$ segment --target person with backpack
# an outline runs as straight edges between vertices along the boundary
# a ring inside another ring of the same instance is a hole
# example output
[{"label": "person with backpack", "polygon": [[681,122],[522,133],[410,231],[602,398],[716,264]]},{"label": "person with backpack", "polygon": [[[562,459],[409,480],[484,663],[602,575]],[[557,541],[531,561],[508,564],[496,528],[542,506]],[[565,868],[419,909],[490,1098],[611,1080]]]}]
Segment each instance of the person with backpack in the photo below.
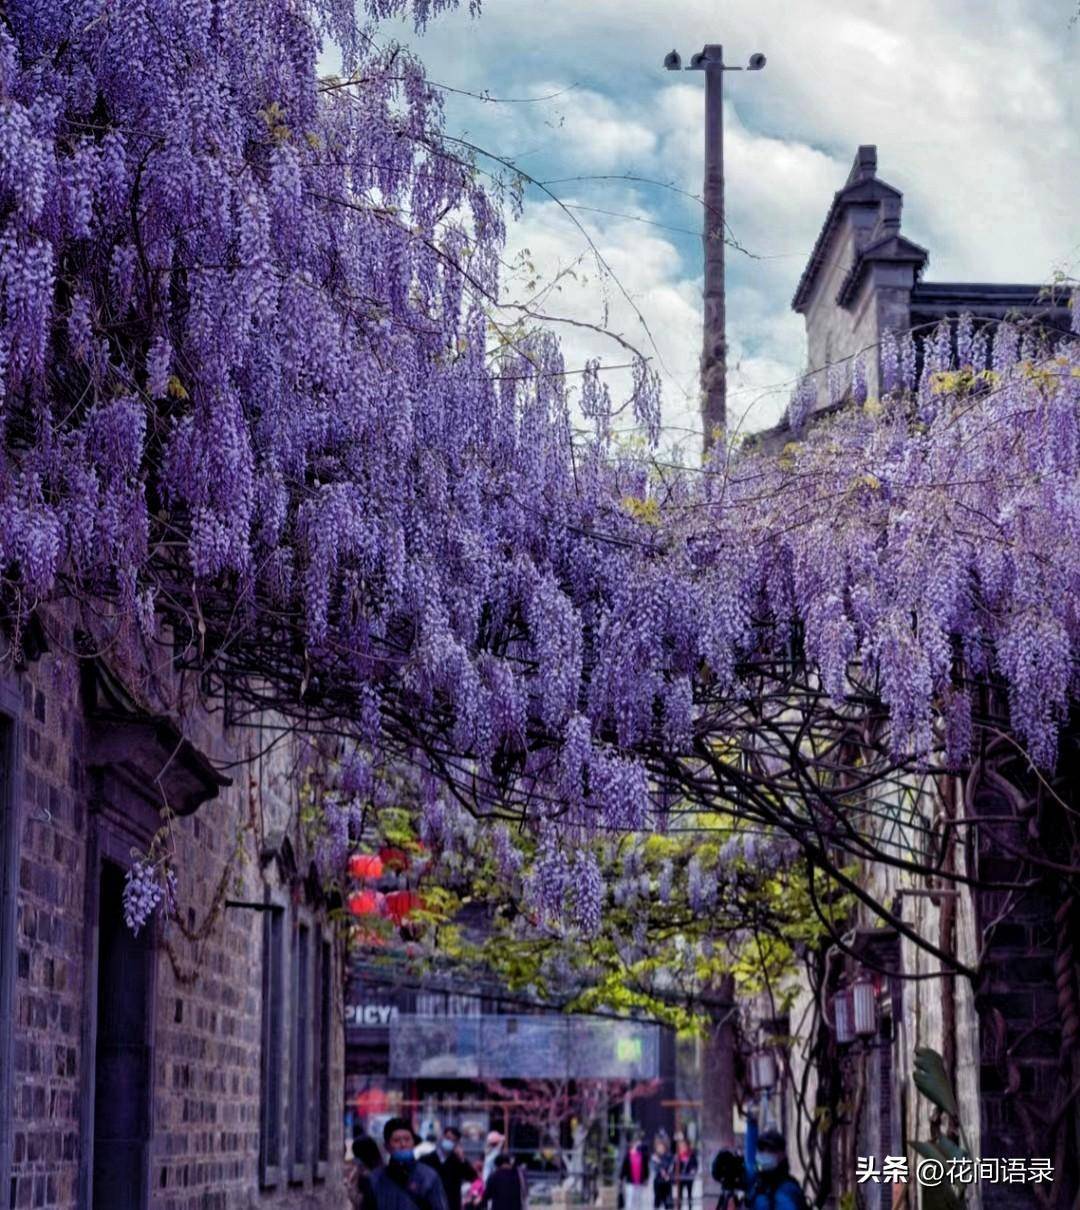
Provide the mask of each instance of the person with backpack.
[{"label": "person with backpack", "polygon": [[443,1184],[438,1175],[431,1167],[418,1161],[415,1154],[415,1146],[421,1141],[405,1118],[389,1118],[383,1129],[384,1144],[389,1154],[387,1162],[373,1171],[369,1176],[375,1210],[448,1210]]},{"label": "person with backpack", "polygon": [[744,1205],[749,1210],[808,1210],[807,1202],[800,1186],[791,1174],[786,1153],[786,1142],[783,1135],[775,1129],[766,1129],[759,1134],[756,1110],[752,1105],[748,1110],[745,1143],[746,1192]]},{"label": "person with backpack", "polygon": [[741,1204],[742,1193],[746,1187],[746,1176],[744,1158],[733,1150],[720,1150],[714,1158],[711,1169],[712,1178],[719,1187],[717,1210],[736,1210]]}]

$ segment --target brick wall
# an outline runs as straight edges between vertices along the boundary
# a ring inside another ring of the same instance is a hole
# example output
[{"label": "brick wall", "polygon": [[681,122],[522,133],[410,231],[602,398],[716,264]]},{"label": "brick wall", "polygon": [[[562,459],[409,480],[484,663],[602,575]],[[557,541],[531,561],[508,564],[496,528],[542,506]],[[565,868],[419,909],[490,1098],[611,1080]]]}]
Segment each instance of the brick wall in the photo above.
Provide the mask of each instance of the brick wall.
[{"label": "brick wall", "polygon": [[76,756],[83,738],[75,703],[55,700],[41,668],[20,680],[21,714],[16,721],[18,758],[13,768],[12,825],[17,831],[16,974],[13,1031],[14,1087],[10,1204],[16,1207],[75,1207],[76,1203],[81,1101],[80,1025],[82,1008],[84,931],[82,906],[86,820],[82,767]]},{"label": "brick wall", "polygon": [[[211,913],[215,921],[198,943],[183,937],[175,925],[155,932],[153,955],[152,1125],[149,1146],[149,1206],[157,1210],[262,1206],[307,1208],[341,1206],[343,1028],[336,946],[333,980],[330,1081],[330,1162],[325,1178],[260,1192],[258,1178],[262,938],[261,912],[220,908],[221,875],[235,850],[242,821],[254,820],[227,885],[228,898],[260,902],[268,885],[280,894],[281,864],[259,860],[269,814],[296,827],[284,759],[234,771],[235,783],[174,825],[180,904],[184,924],[198,931]],[[89,1159],[81,1144],[85,1116],[94,1108],[89,1073],[97,990],[88,962],[93,935],[86,922],[96,817],[88,778],[86,722],[72,671],[47,654],[14,679],[17,696],[15,780],[7,825],[16,834],[18,879],[15,912],[14,1014],[11,1029],[13,1081],[10,1189],[0,1190],[0,1206],[75,1209]],[[236,741],[205,719],[198,739],[223,750]],[[303,903],[300,878],[283,890],[286,898]],[[309,916],[333,938],[323,910],[314,905]]]}]

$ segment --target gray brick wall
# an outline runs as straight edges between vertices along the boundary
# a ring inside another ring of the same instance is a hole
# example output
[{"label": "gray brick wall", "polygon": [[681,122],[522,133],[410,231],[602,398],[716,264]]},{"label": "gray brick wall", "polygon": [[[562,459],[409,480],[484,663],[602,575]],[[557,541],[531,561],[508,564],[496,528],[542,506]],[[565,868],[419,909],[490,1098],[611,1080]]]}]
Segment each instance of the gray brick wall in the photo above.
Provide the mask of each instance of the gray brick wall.
[{"label": "gray brick wall", "polygon": [[[48,654],[19,676],[18,749],[10,825],[17,829],[16,961],[12,1034],[13,1082],[10,1190],[0,1191],[0,1206],[73,1209],[78,1205],[80,1168],[86,1165],[81,1126],[89,1105],[86,1022],[93,1017],[97,991],[87,964],[86,898],[91,834],[94,828],[86,766],[85,721],[72,675],[58,675],[57,661]],[[154,950],[152,1124],[149,1148],[149,1205],[156,1210],[256,1207],[341,1207],[343,1039],[339,974],[335,968],[331,1055],[330,1162],[325,1178],[261,1192],[258,1182],[259,1076],[261,1005],[261,913],[223,908],[205,938],[193,944],[173,926],[164,934],[174,951],[179,977],[160,939]],[[206,919],[243,819],[260,814],[264,780],[279,816],[289,783],[281,770],[264,762],[239,770],[235,784],[174,825],[180,900],[185,923],[196,928]],[[258,861],[261,828],[246,836],[245,851],[227,888],[230,898],[261,901],[266,883],[277,886],[277,865]],[[235,741],[205,723],[200,739],[220,745]]]}]

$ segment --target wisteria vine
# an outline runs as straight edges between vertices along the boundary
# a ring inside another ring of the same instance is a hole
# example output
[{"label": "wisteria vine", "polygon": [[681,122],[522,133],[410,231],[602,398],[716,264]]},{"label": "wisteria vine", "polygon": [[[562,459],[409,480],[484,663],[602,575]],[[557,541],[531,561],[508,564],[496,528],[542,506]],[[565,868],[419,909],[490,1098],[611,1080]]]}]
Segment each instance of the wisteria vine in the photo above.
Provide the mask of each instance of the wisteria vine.
[{"label": "wisteria vine", "polygon": [[[662,829],[671,796],[759,819],[826,859],[832,845],[863,852],[874,791],[934,761],[961,765],[993,717],[986,686],[1007,697],[1006,725],[1038,766],[1050,770],[1077,685],[1080,365],[1075,342],[1052,348],[1032,330],[943,325],[921,348],[900,333],[881,349],[883,398],[868,400],[864,367],[829,388],[851,405],[778,456],[722,446],[700,470],[667,472],[641,447],[623,448],[612,434],[613,401],[598,361],[587,364],[573,399],[558,342],[526,314],[507,324],[498,287],[505,201],[442,137],[439,97],[409,53],[375,44],[343,0],[95,0],[45,5],[14,0],[0,19],[0,583],[7,624],[17,635],[40,606],[64,597],[84,605],[84,624],[163,644],[212,696],[227,688],[242,720],[273,710],[346,740],[356,762],[418,765],[471,811],[556,829]],[[585,929],[594,928],[602,891],[583,851],[564,899]],[[657,436],[659,379],[638,356],[629,404],[644,433]],[[343,76],[320,82],[315,65],[323,37],[341,48]],[[344,791],[330,828],[342,848],[360,789]],[[803,387],[792,404],[792,429],[802,433],[813,396]],[[366,11],[374,19],[406,10],[405,0],[377,0]],[[573,407],[593,426],[591,440],[572,441]],[[415,0],[418,24],[449,3]],[[889,859],[928,867],[932,852]],[[706,902],[709,880],[698,872],[692,893]]]}]

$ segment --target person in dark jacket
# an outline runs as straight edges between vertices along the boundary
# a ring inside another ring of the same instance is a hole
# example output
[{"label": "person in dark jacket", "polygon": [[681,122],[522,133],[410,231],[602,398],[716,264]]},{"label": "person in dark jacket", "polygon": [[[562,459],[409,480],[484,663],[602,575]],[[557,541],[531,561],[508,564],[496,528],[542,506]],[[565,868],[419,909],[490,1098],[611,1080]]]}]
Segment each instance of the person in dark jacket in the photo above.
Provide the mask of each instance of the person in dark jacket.
[{"label": "person in dark jacket", "polygon": [[526,1190],[522,1171],[511,1164],[510,1156],[501,1151],[495,1158],[493,1170],[486,1183],[481,1204],[483,1210],[524,1210]]},{"label": "person in dark jacket", "polygon": [[402,1118],[390,1118],[384,1126],[384,1144],[389,1154],[387,1162],[371,1173],[370,1180],[376,1210],[448,1210],[443,1184],[436,1173],[428,1166],[419,1162],[416,1158],[414,1149],[419,1140],[408,1121]]},{"label": "person in dark jacket", "polygon": [[775,1130],[767,1129],[759,1135],[756,1114],[752,1112],[748,1114],[745,1141],[745,1161],[747,1188],[745,1203],[746,1210],[808,1210],[806,1200],[800,1186],[790,1174],[784,1136]]},{"label": "person in dark jacket", "polygon": [[734,1151],[725,1149],[718,1152],[713,1161],[711,1172],[713,1179],[719,1187],[717,1210],[736,1210],[741,1203],[741,1191],[746,1190],[746,1174],[744,1157]]},{"label": "person in dark jacket", "polygon": [[676,1134],[673,1171],[677,1210],[683,1210],[684,1198],[687,1210],[691,1210],[693,1202],[693,1188],[698,1173],[699,1163],[696,1151],[682,1132]]},{"label": "person in dark jacket", "polygon": [[673,1157],[669,1151],[665,1139],[658,1135],[654,1142],[654,1149],[650,1161],[654,1199],[654,1210],[672,1210]]},{"label": "person in dark jacket", "polygon": [[382,1164],[382,1154],[375,1140],[368,1135],[361,1135],[354,1138],[352,1144],[352,1161],[346,1173],[347,1193],[352,1210],[374,1210],[374,1196],[369,1175]]},{"label": "person in dark jacket", "polygon": [[420,1161],[433,1169],[441,1180],[446,1197],[448,1210],[462,1210],[462,1185],[471,1185],[476,1178],[475,1170],[462,1153],[460,1131],[450,1125],[444,1130],[435,1150],[423,1156]]}]

